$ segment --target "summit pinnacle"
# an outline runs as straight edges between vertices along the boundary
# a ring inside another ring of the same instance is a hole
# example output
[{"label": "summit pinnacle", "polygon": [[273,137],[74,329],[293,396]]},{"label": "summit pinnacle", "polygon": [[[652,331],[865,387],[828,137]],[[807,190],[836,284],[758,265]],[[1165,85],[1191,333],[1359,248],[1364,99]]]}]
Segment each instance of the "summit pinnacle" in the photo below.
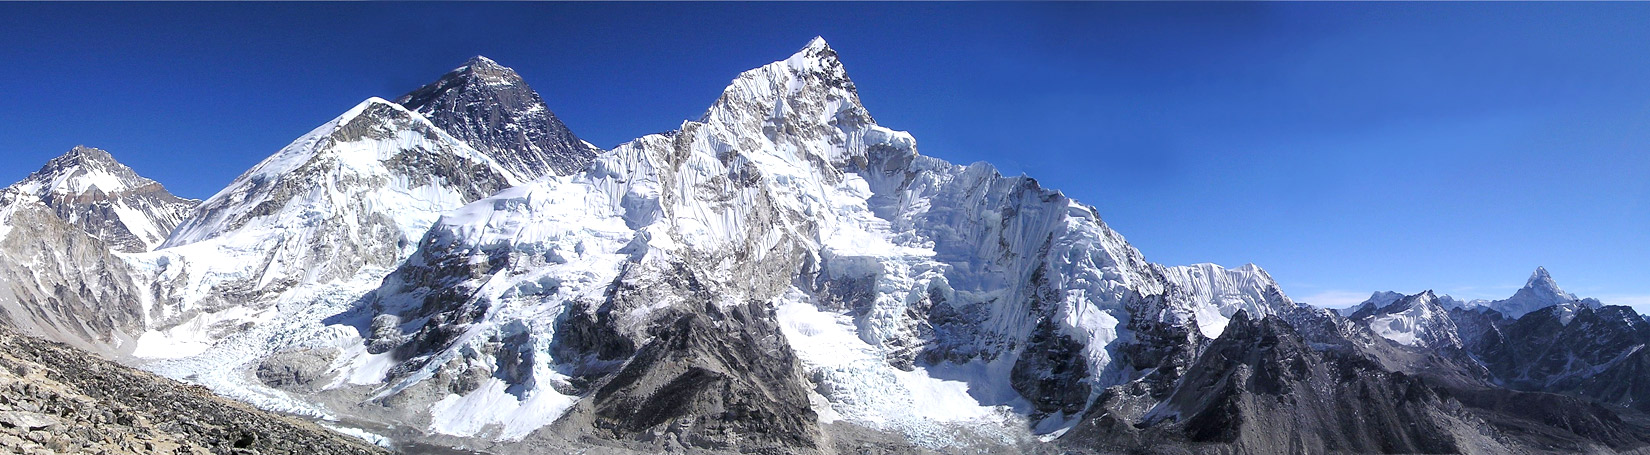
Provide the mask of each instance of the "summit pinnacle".
[{"label": "summit pinnacle", "polygon": [[468,60],[464,66],[453,69],[435,81],[399,97],[395,102],[426,117],[437,126],[489,156],[511,171],[528,180],[549,174],[566,175],[584,168],[600,150],[577,137],[550,111],[541,97],[513,70],[481,55]]}]

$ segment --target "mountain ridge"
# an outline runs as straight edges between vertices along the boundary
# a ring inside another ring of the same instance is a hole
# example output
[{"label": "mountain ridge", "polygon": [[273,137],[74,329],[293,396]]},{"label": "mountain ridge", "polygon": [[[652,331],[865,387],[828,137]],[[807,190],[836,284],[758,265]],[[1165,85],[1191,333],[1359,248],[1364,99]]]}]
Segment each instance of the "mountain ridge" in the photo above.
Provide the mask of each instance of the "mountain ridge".
[{"label": "mountain ridge", "polygon": [[[875,123],[835,50],[819,37],[786,58],[738,74],[700,117],[669,133],[643,136],[600,154],[568,132],[515,72],[481,56],[394,102],[371,97],[276,152],[207,200],[154,251],[115,254],[98,238],[67,228],[31,235],[76,248],[44,246],[72,271],[56,281],[118,295],[85,295],[69,303],[78,308],[108,303],[131,317],[89,326],[80,337],[118,334],[111,342],[149,369],[270,410],[350,425],[355,435],[505,453],[574,450],[809,453],[1189,451],[1193,452],[1615,450],[1643,447],[1648,433],[1628,406],[1644,357],[1607,353],[1639,344],[1642,316],[1572,299],[1510,319],[1464,310],[1446,296],[1381,294],[1349,315],[1298,304],[1260,266],[1156,265],[1103,221],[1097,208],[985,163],[960,165],[919,153],[914,136]],[[1541,267],[1514,304],[1553,300],[1565,295]],[[1575,374],[1555,361],[1578,351],[1601,373]],[[1547,414],[1505,404],[1520,399],[1563,405]],[[78,309],[51,320],[61,328],[90,320]],[[1503,388],[1493,382],[1538,376],[1539,387]],[[0,309],[25,311],[62,305],[39,299]],[[32,201],[0,214],[41,213]],[[27,263],[0,254],[0,267]],[[1555,344],[1582,347],[1579,351],[1544,350]]]}]

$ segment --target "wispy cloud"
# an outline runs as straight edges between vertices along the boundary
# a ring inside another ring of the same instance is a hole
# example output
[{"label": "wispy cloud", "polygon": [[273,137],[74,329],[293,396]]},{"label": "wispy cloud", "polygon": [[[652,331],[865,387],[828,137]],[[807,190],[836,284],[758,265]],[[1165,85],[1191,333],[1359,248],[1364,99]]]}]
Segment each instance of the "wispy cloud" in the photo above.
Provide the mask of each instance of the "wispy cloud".
[{"label": "wispy cloud", "polygon": [[1343,308],[1361,303],[1369,297],[1370,293],[1366,292],[1335,290],[1327,290],[1310,295],[1292,298],[1297,302],[1309,304],[1322,308]]}]

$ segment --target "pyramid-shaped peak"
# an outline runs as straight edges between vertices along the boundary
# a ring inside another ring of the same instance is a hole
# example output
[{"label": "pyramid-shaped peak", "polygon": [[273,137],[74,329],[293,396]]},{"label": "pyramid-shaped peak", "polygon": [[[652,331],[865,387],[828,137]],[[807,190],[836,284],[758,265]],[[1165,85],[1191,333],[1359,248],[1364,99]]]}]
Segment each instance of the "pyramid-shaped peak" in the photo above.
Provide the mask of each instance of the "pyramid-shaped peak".
[{"label": "pyramid-shaped peak", "polygon": [[816,36],[810,40],[804,48],[807,50],[829,50],[830,46],[822,36]]},{"label": "pyramid-shaped peak", "polygon": [[68,195],[85,194],[94,190],[105,193],[123,191],[149,185],[155,182],[137,175],[132,169],[117,161],[108,151],[79,144],[67,152],[46,162],[41,168],[13,186],[22,191],[42,196],[49,194]]},{"label": "pyramid-shaped peak", "polygon": [[1524,289],[1535,292],[1540,295],[1551,296],[1561,300],[1574,300],[1574,297],[1564,292],[1544,267],[1538,267],[1532,274],[1525,285]]},{"label": "pyramid-shaped peak", "polygon": [[1547,287],[1557,288],[1556,283],[1553,279],[1548,271],[1543,267],[1538,266],[1527,281],[1526,287],[1548,286]]},{"label": "pyramid-shaped peak", "polygon": [[39,170],[38,174],[45,174],[71,172],[84,167],[93,167],[101,169],[125,169],[124,165],[120,163],[108,152],[102,149],[82,145],[78,145],[63,154],[50,160]]},{"label": "pyramid-shaped peak", "polygon": [[845,80],[846,76],[845,71],[839,59],[836,51],[830,47],[822,37],[815,37],[802,48],[784,61],[794,70],[799,71],[820,72],[830,74]]},{"label": "pyramid-shaped peak", "polygon": [[479,54],[436,80],[396,98],[396,103],[429,119],[432,123],[474,148],[487,154],[521,177],[531,179],[549,174],[566,175],[582,169],[600,150],[580,139],[552,113],[542,98],[517,72]]},{"label": "pyramid-shaped peak", "polygon": [[173,195],[157,182],[139,175],[130,168],[115,160],[111,153],[101,149],[80,145],[49,161],[41,168],[10,188],[18,193],[29,194],[51,209],[64,221],[105,242],[113,249],[126,252],[140,252],[149,250],[164,240],[166,236],[198,202]]}]

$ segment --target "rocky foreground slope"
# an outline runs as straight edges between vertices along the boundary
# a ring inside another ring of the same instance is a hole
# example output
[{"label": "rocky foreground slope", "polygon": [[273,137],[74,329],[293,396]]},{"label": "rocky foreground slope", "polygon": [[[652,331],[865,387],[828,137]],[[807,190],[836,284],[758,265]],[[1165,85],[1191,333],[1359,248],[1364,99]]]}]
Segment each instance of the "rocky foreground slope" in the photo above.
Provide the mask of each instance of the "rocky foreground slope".
[{"label": "rocky foreground slope", "polygon": [[79,349],[18,334],[12,329],[0,325],[0,447],[15,453],[38,454],[63,453],[109,454],[128,453],[231,454],[385,454],[386,450],[310,423],[261,411],[245,404],[219,397],[208,390],[99,359]]}]

